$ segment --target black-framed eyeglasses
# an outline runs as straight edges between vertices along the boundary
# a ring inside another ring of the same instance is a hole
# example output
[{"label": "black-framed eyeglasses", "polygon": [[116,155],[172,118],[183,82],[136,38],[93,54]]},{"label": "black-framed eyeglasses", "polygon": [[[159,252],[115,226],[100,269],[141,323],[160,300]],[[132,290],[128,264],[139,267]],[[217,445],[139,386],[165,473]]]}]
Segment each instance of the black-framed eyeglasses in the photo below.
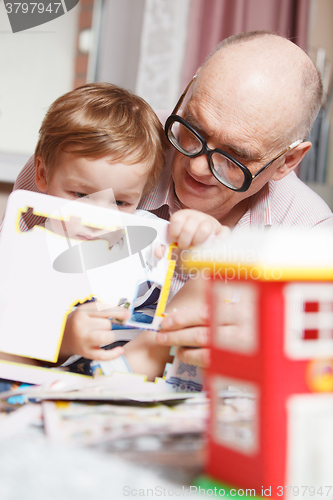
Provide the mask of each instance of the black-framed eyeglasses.
[{"label": "black-framed eyeglasses", "polygon": [[188,157],[194,158],[203,154],[207,156],[209,167],[211,172],[216,179],[225,186],[232,190],[239,192],[244,192],[248,190],[252,182],[276,160],[303,142],[303,140],[298,140],[294,142],[261,168],[261,169],[253,175],[247,167],[227,153],[219,149],[209,149],[206,141],[197,130],[184,119],[176,114],[177,113],[189,89],[196,77],[196,75],[187,86],[176,105],[172,113],[168,118],[165,124],[165,132],[169,141],[179,152]]}]

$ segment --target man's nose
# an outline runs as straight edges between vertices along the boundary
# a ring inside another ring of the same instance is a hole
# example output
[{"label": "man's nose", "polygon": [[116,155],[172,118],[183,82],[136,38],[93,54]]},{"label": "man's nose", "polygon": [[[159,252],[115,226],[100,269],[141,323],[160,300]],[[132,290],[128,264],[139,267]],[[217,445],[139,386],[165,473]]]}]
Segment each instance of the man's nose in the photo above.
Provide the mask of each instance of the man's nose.
[{"label": "man's nose", "polygon": [[208,159],[206,155],[204,154],[200,154],[202,155],[193,158],[189,158],[189,163],[191,172],[196,175],[199,176],[206,176],[211,174],[209,167]]}]

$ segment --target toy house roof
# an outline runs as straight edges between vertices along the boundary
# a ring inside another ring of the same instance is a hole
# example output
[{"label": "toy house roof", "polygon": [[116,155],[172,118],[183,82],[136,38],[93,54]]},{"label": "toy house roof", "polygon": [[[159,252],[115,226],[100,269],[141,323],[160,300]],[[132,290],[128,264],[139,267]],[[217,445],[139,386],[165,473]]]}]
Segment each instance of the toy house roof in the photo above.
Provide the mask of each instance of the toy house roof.
[{"label": "toy house roof", "polygon": [[257,281],[333,281],[333,231],[328,229],[314,229],[306,232],[294,229],[270,228],[266,230],[252,230],[246,233],[232,233],[222,240],[210,237],[206,244],[182,252],[182,263],[190,273],[199,270],[206,275],[217,273],[222,277],[236,276],[241,279],[248,278]]}]

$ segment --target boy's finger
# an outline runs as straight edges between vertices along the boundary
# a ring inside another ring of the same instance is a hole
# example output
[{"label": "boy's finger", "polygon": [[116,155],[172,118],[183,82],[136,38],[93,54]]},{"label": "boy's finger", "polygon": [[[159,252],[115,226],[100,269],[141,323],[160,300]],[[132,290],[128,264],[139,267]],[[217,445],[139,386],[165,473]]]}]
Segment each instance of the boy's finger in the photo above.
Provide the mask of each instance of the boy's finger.
[{"label": "boy's finger", "polygon": [[107,361],[118,358],[118,357],[122,356],[125,352],[123,347],[119,346],[109,350],[99,349],[91,349],[90,351],[89,358],[87,359],[91,359],[99,361]]},{"label": "boy's finger", "polygon": [[193,240],[194,234],[194,232],[189,230],[190,229],[185,229],[187,230],[183,230],[177,241],[179,249],[188,249],[191,245]]},{"label": "boy's finger", "polygon": [[[115,341],[115,337],[114,333],[110,328],[108,332],[104,329],[102,330],[95,330],[91,332],[90,331],[89,340],[86,341],[88,342],[92,349],[93,348],[97,348],[97,349],[103,346],[111,344]],[[110,326],[110,321],[109,324]]]},{"label": "boy's finger", "polygon": [[124,307],[117,306],[113,306],[102,302],[96,301],[92,302],[88,302],[77,306],[77,310],[78,310],[91,313],[92,312],[109,314],[111,312],[115,313],[119,312],[121,313],[125,311]]},{"label": "boy's finger", "polygon": [[188,218],[183,226],[181,234],[179,235],[178,242],[178,246],[183,249],[186,249],[193,245],[193,240],[198,229],[198,223],[195,219],[191,218]]},{"label": "boy's finger", "polygon": [[208,237],[212,234],[214,230],[213,226],[211,222],[206,220],[201,222],[194,233],[193,238],[191,243],[193,246],[196,245],[200,244],[207,240]]},{"label": "boy's finger", "polygon": [[126,308],[122,307],[111,307],[99,310],[97,309],[92,307],[91,309],[86,307],[85,312],[89,313],[89,316],[96,318],[109,318],[121,320],[126,320],[130,318],[131,314]]},{"label": "boy's finger", "polygon": [[170,241],[171,242],[178,241],[179,235],[181,234],[183,226],[183,221],[179,220],[174,220],[176,221],[171,221],[169,226],[168,227],[168,237]]},{"label": "boy's finger", "polygon": [[170,223],[168,227],[168,235],[171,241],[171,242],[175,241],[179,242],[179,238],[183,235],[184,230],[189,230],[192,232],[194,230],[189,228],[197,227],[197,217],[201,215],[197,212],[195,215],[195,211],[185,209],[176,212],[172,215],[170,219]]},{"label": "boy's finger", "polygon": [[[93,339],[96,332],[101,331],[108,333],[112,330],[112,323],[110,318],[93,317],[90,316],[84,324],[81,330],[81,337],[91,338]],[[95,342],[94,345],[98,345]]]},{"label": "boy's finger", "polygon": [[231,235],[231,229],[227,226],[222,226],[222,224],[219,228],[219,229],[216,236],[215,243],[218,242],[222,241],[222,242]]},{"label": "boy's finger", "polygon": [[156,248],[154,254],[155,252],[155,257],[159,259],[160,259],[164,256],[165,250],[165,246],[163,245],[161,245]]}]

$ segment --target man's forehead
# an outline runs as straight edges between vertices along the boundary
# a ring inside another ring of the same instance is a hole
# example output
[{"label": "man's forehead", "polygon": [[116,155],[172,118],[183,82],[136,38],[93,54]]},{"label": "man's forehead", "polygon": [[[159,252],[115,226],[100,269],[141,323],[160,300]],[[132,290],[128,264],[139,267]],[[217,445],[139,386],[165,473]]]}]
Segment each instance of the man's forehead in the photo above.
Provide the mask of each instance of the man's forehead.
[{"label": "man's forehead", "polygon": [[186,108],[188,115],[193,117],[197,124],[203,126],[208,135],[212,135],[221,122],[229,129],[239,128],[239,136],[246,131],[253,136],[262,135],[263,137],[271,135],[274,131],[273,135],[281,138],[285,135],[285,131],[293,127],[293,122],[291,109],[295,109],[295,105],[299,102],[298,90],[291,88],[288,82],[284,85],[276,81],[263,72],[255,68],[251,73],[244,73],[237,78],[233,72],[229,73],[204,72],[195,84],[186,104]]},{"label": "man's forehead", "polygon": [[[221,114],[213,112],[200,105],[191,107],[189,103],[185,110],[184,117],[196,130],[204,136],[207,141],[209,146],[213,148],[218,148],[223,150],[245,162],[258,161],[262,159],[268,147],[260,140],[260,132],[256,129],[257,133],[251,133],[250,127],[242,127],[238,121],[232,123],[224,118]],[[193,108],[193,113],[189,110]]]}]

